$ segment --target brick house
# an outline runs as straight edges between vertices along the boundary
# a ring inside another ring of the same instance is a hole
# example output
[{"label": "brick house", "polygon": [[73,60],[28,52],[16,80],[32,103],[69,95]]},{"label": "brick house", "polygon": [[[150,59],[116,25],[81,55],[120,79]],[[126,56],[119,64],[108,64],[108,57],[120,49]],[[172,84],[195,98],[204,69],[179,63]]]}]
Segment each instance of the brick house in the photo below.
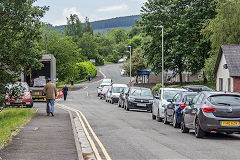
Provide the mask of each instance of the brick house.
[{"label": "brick house", "polygon": [[239,92],[240,92],[240,45],[222,45],[220,48],[217,60],[215,65],[214,72],[214,76],[216,79],[216,90],[219,91]]}]

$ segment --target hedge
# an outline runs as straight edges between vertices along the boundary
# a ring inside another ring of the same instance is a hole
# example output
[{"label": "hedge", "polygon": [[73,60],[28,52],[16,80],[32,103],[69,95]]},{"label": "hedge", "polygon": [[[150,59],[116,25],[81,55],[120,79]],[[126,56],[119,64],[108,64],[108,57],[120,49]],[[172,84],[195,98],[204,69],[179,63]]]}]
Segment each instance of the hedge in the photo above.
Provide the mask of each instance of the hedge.
[{"label": "hedge", "polygon": [[76,63],[75,68],[76,72],[75,76],[75,80],[81,80],[86,79],[88,74],[90,73],[92,78],[96,76],[97,74],[97,68],[91,63],[93,62],[87,61],[89,62],[84,62]]}]

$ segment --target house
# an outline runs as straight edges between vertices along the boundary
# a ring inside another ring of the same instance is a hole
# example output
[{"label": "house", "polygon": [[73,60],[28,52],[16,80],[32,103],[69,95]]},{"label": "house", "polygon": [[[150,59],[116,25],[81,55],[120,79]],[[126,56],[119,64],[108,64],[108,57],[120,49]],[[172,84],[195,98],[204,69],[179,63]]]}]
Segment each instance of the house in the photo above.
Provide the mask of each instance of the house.
[{"label": "house", "polygon": [[219,52],[215,66],[214,71],[214,76],[216,79],[216,90],[219,91],[239,92],[240,92],[240,45],[222,45],[220,48]]}]

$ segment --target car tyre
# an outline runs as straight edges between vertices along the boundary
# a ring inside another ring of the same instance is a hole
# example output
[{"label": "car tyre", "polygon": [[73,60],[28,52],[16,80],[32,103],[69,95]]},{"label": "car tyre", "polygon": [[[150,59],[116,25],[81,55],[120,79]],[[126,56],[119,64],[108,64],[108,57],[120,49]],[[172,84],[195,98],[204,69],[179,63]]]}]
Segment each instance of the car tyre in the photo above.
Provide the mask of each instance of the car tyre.
[{"label": "car tyre", "polygon": [[156,117],[153,113],[152,115],[152,119],[155,120],[156,118]]},{"label": "car tyre", "polygon": [[179,128],[179,123],[177,121],[176,113],[174,113],[173,116],[173,127],[175,128]]},{"label": "car tyre", "polygon": [[181,132],[184,133],[189,133],[189,129],[187,128],[186,128],[185,124],[184,119],[182,119],[181,126]]},{"label": "car tyre", "polygon": [[129,107],[128,106],[130,105],[126,104],[126,110],[129,111]]},{"label": "car tyre", "polygon": [[156,117],[156,119],[158,122],[162,122],[162,118],[160,117],[159,116],[159,110],[158,113]]},{"label": "car tyre", "polygon": [[110,103],[113,104],[114,103],[112,99],[111,99]]},{"label": "car tyre", "polygon": [[206,132],[202,130],[200,126],[199,120],[198,117],[195,121],[195,136],[198,138],[203,138],[205,136]]}]

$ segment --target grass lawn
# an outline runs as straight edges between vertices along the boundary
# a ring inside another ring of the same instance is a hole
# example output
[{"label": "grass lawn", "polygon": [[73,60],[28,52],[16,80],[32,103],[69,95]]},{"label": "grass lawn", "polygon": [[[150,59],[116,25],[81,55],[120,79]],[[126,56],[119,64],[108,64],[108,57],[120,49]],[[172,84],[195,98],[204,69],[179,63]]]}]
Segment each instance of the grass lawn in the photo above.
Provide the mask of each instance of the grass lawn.
[{"label": "grass lawn", "polygon": [[12,133],[13,131],[18,132],[14,129],[17,127],[20,127],[25,125],[34,115],[36,113],[36,109],[22,108],[6,108],[8,109],[4,109],[1,113],[0,111],[0,148],[4,147],[3,146],[3,145],[7,145],[10,140],[11,142],[11,137],[13,133]]},{"label": "grass lawn", "polygon": [[114,64],[112,62],[104,61],[104,64]]}]

